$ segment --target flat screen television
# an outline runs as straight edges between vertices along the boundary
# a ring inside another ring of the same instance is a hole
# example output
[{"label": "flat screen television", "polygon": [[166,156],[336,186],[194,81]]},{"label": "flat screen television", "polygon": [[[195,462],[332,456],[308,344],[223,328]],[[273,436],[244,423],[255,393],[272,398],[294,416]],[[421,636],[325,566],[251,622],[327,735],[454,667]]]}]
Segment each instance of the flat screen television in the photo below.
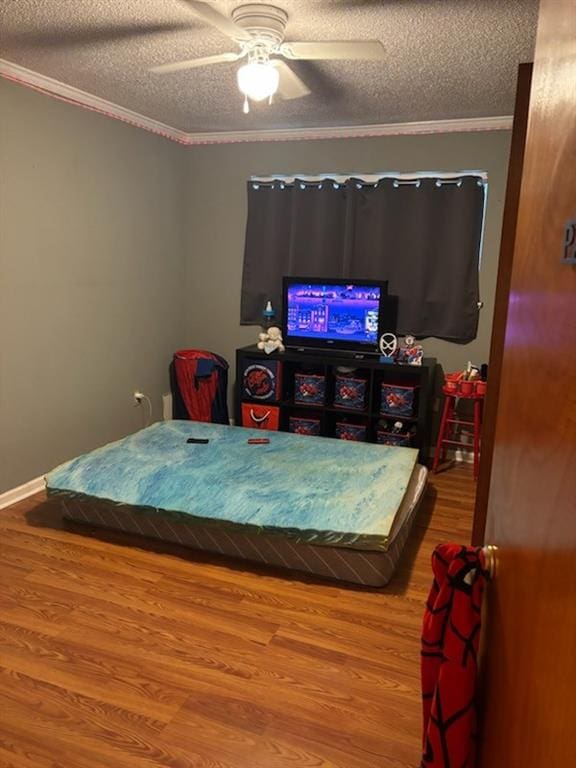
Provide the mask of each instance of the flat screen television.
[{"label": "flat screen television", "polygon": [[314,279],[308,278],[285,277],[283,281],[283,335],[286,346],[294,348],[323,348],[362,353],[377,353],[379,337],[383,331],[383,323],[386,313],[387,283],[367,280]]}]

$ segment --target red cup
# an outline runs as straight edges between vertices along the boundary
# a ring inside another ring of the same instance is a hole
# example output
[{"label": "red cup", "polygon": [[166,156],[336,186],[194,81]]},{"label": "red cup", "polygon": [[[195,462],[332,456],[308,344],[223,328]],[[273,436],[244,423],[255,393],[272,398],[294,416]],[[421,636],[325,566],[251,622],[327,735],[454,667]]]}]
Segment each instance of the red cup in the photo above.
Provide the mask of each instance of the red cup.
[{"label": "red cup", "polygon": [[474,388],[474,382],[465,380],[466,381],[460,381],[460,394],[465,395],[469,395],[473,394]]},{"label": "red cup", "polygon": [[487,382],[485,381],[480,380],[475,383],[475,391],[476,395],[480,396],[484,396],[486,393],[487,386]]}]

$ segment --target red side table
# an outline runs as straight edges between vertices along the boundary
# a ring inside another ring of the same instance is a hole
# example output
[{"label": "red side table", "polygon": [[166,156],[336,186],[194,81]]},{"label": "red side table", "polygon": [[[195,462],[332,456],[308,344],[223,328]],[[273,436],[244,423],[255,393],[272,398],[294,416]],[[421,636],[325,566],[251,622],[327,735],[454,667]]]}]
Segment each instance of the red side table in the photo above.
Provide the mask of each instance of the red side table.
[{"label": "red side table", "polygon": [[[439,464],[445,460],[448,447],[453,446],[469,448],[469,444],[458,439],[461,426],[469,426],[473,427],[474,480],[478,477],[484,393],[478,394],[473,391],[471,394],[464,394],[443,388],[445,398],[438,437],[432,467],[434,474],[438,471]],[[473,400],[473,421],[459,418],[456,409],[457,399]]]}]

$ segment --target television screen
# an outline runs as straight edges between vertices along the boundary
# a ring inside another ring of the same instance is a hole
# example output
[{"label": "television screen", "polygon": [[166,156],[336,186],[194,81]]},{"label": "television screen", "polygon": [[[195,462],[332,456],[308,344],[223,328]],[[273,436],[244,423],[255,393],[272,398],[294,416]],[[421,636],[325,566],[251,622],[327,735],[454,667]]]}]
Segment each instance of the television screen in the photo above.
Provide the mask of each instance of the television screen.
[{"label": "television screen", "polygon": [[353,349],[364,348],[376,348],[379,336],[381,299],[385,291],[385,285],[371,282],[320,281],[310,282],[300,279],[286,278],[284,288],[284,329],[286,342],[310,346],[334,346]]}]

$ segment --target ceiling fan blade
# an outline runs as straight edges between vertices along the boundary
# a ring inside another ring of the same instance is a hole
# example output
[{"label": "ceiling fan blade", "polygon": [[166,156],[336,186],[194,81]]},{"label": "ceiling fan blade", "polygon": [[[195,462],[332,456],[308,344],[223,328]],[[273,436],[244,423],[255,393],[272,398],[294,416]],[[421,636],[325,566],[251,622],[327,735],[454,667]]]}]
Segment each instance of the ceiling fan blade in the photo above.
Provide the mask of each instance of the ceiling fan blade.
[{"label": "ceiling fan blade", "polygon": [[385,58],[385,49],[380,41],[319,41],[317,42],[288,42],[281,45],[280,50],[283,55],[290,59],[296,60],[300,59],[307,60],[380,60]]},{"label": "ceiling fan blade", "polygon": [[234,62],[246,55],[242,52],[227,52],[210,56],[159,65],[151,68],[149,71],[156,74],[163,74],[176,72],[219,63]]},{"label": "ceiling fan blade", "polygon": [[278,71],[280,76],[278,91],[278,95],[283,99],[293,99],[302,97],[307,95],[312,92],[306,85],[284,61],[279,59],[275,59],[270,62]]},{"label": "ceiling fan blade", "polygon": [[251,40],[252,37],[248,31],[236,23],[230,18],[222,14],[210,4],[201,0],[186,0],[185,5],[189,7],[198,18],[217,29],[225,35],[236,41],[245,40]]}]

